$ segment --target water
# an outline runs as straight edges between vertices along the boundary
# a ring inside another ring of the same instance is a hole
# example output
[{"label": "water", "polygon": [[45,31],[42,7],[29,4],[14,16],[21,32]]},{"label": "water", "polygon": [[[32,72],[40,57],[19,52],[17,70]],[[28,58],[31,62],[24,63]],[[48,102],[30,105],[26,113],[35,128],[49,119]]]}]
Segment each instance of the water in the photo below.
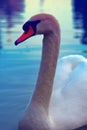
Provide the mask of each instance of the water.
[{"label": "water", "polygon": [[[86,34],[85,29],[82,27],[77,27],[77,25],[82,25],[83,27],[83,21],[84,21],[81,16],[81,18],[73,19],[76,15],[74,9],[74,3],[72,6],[72,1],[70,0],[64,1],[66,0],[58,0],[60,1],[54,0],[47,1],[43,0],[42,1],[36,0],[37,1],[33,0],[32,1],[26,0],[17,1],[13,2],[8,0],[7,8],[5,5],[6,5],[5,0],[4,0],[2,4],[0,5],[2,5],[1,12],[2,10],[2,15],[0,15],[0,68],[0,130],[18,130],[18,123],[28,103],[29,102],[36,83],[39,67],[40,63],[41,55],[42,44],[41,44],[43,36],[39,36],[33,37],[18,46],[14,46],[14,42],[21,33],[22,31],[21,27],[24,22],[30,18],[34,14],[43,12],[46,13],[50,13],[54,15],[59,21],[61,28],[61,40],[60,57],[70,54],[79,54],[83,55],[87,58],[87,44],[86,46],[82,41],[84,32]],[[85,37],[85,43],[86,45],[86,36]],[[32,6],[34,2],[35,6]],[[80,21],[80,24],[76,24],[79,23]],[[75,8],[76,10],[76,5]]]}]

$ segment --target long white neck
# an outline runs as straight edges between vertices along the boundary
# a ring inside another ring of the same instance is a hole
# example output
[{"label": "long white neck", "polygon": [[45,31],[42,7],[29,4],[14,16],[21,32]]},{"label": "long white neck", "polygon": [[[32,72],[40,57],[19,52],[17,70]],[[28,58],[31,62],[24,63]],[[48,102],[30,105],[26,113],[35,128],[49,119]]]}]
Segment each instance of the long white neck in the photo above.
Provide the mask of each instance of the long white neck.
[{"label": "long white neck", "polygon": [[43,43],[42,58],[40,68],[39,74],[35,90],[34,94],[32,98],[31,103],[39,104],[37,105],[39,106],[43,106],[41,107],[45,108],[46,112],[48,113],[49,104],[52,91],[53,83],[55,72],[57,61],[60,43],[60,36],[57,32],[57,34],[51,33],[53,34],[44,35]]}]

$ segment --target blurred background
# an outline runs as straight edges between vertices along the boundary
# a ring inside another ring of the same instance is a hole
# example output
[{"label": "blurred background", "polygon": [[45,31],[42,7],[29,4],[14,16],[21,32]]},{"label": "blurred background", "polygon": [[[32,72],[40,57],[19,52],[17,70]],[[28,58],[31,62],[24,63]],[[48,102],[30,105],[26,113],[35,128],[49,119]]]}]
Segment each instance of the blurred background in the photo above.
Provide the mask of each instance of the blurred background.
[{"label": "blurred background", "polygon": [[0,130],[18,130],[18,122],[22,115],[29,101],[35,86],[39,68],[41,56],[41,50],[42,46],[41,42],[43,37],[39,36],[33,37],[28,40],[17,46],[14,45],[14,41],[19,37],[22,32],[22,26],[29,18],[35,14],[40,13],[49,13],[54,15],[58,20],[60,24],[61,32],[61,39],[60,56],[58,57],[64,56],[70,54],[80,54],[86,57],[87,57],[87,0],[31,0],[0,0]]}]

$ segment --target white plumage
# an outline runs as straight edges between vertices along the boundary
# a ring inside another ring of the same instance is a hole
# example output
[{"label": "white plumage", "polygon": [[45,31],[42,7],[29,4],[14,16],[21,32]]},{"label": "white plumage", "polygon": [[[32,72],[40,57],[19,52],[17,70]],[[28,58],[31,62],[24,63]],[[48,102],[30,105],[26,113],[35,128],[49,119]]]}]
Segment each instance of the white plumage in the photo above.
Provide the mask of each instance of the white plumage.
[{"label": "white plumage", "polygon": [[54,81],[54,85],[51,98],[50,107],[50,111],[52,115],[52,117],[54,121],[59,128],[58,130],[63,130],[72,129],[85,125],[87,122],[87,86],[87,60],[85,57],[78,55],[68,55],[70,56],[66,56],[59,59],[56,71],[56,73]]},{"label": "white plumage", "polygon": [[52,15],[46,14],[39,14],[32,17],[31,18],[28,22],[24,24],[23,28],[25,32],[15,43],[16,45],[22,41],[26,40],[29,37],[36,34],[42,34],[44,35],[43,40],[42,59],[41,60],[40,71],[39,71],[37,83],[30,103],[26,110],[24,115],[20,122],[19,127],[20,130],[71,130],[87,124],[87,60],[85,57],[78,55],[74,55],[66,56],[58,60],[57,68],[56,65],[58,58],[59,51],[60,45],[60,28],[58,22]]}]

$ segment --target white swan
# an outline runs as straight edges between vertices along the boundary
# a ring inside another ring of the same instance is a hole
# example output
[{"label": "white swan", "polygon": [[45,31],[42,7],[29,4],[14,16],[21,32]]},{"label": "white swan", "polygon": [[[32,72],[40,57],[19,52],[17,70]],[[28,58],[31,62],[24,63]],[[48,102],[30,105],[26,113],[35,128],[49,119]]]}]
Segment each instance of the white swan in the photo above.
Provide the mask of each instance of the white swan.
[{"label": "white swan", "polygon": [[[35,90],[30,103],[24,115],[19,124],[19,130],[69,130],[77,128],[86,124],[87,124],[87,59],[82,56],[76,55],[72,55],[61,58],[58,63],[57,70],[56,67],[59,52],[60,40],[60,30],[59,25],[57,21],[54,16],[47,14],[39,14],[34,16],[31,19],[25,23],[23,27],[24,32],[23,35],[18,38],[15,43],[16,45],[30,37],[37,34],[44,34],[43,43],[42,57],[41,64],[39,74]],[[55,71],[56,69],[56,73],[55,75]]]}]

